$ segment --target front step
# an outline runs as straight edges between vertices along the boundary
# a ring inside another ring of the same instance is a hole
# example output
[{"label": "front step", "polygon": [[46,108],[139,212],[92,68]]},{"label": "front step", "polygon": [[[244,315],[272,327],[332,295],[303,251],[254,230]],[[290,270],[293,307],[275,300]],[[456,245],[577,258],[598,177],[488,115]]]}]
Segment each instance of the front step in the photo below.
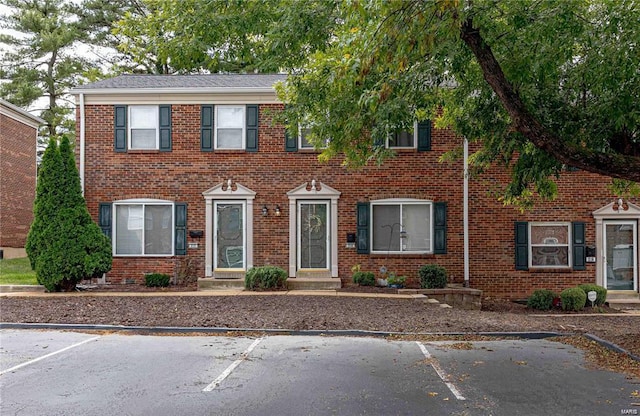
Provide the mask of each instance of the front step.
[{"label": "front step", "polygon": [[218,290],[244,290],[244,279],[224,279],[204,278],[200,278],[197,283],[198,287],[197,291]]},{"label": "front step", "polygon": [[289,290],[333,290],[341,288],[341,280],[338,278],[288,278],[287,281],[287,286]]},{"label": "front step", "polygon": [[640,295],[638,292],[630,291],[608,291],[607,296],[606,303],[608,303],[610,307],[618,309],[629,309],[640,310]]}]

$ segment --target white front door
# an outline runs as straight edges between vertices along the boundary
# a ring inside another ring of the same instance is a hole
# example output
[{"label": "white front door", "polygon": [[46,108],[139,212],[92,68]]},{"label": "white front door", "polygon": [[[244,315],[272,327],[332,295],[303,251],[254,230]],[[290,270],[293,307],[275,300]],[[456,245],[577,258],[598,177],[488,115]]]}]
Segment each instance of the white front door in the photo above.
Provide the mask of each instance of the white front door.
[{"label": "white front door", "polygon": [[328,201],[299,201],[298,204],[298,269],[319,269],[324,270],[329,269],[331,255],[330,250],[330,219],[329,210],[330,206]]},{"label": "white front door", "polygon": [[603,272],[605,287],[609,290],[638,290],[637,249],[637,221],[633,220],[603,220],[603,245],[604,251]]},{"label": "white front door", "polygon": [[245,269],[246,260],[245,211],[245,203],[242,201],[222,201],[215,202],[214,231],[214,269]]}]

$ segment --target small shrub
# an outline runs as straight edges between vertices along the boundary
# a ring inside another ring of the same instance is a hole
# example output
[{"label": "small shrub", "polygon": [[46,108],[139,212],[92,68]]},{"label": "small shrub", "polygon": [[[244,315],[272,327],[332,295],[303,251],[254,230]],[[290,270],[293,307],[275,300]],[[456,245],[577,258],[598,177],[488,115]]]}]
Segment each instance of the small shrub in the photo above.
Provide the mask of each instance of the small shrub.
[{"label": "small shrub", "polygon": [[375,284],[375,276],[373,272],[369,272],[357,271],[353,274],[353,282],[359,285],[364,286],[374,286]]},{"label": "small shrub", "polygon": [[145,275],[145,285],[148,287],[165,287],[169,286],[170,280],[170,276],[166,274],[158,273],[151,273]]},{"label": "small shrub", "polygon": [[534,309],[541,310],[548,310],[552,308],[554,300],[558,295],[552,291],[548,289],[540,289],[534,291],[532,295],[527,299],[527,307]]},{"label": "small shrub", "polygon": [[587,297],[586,293],[582,289],[578,287],[571,287],[573,288],[568,288],[562,291],[560,295],[563,310],[568,310],[579,311],[584,309],[585,304]]},{"label": "small shrub", "polygon": [[[601,286],[594,284],[583,284],[578,286],[581,290],[582,289],[587,295],[589,291],[594,291],[597,293],[597,297],[595,303],[596,306],[601,306],[605,304],[607,293],[607,289]],[[591,306],[591,304],[587,298],[585,306]]]},{"label": "small shrub", "polygon": [[406,277],[404,276],[397,276],[393,273],[390,273],[388,279],[387,277],[387,282],[388,286],[394,286],[399,288],[404,287],[406,281]]},{"label": "small shrub", "polygon": [[253,267],[249,270],[247,272],[245,276],[245,289],[255,291],[266,290],[275,290],[286,289],[286,281],[288,277],[287,272],[281,268],[274,266],[262,266],[258,267]]},{"label": "small shrub", "polygon": [[421,288],[432,289],[445,288],[447,284],[447,273],[445,268],[441,266],[437,265],[424,265],[419,269],[419,273],[420,281]]}]

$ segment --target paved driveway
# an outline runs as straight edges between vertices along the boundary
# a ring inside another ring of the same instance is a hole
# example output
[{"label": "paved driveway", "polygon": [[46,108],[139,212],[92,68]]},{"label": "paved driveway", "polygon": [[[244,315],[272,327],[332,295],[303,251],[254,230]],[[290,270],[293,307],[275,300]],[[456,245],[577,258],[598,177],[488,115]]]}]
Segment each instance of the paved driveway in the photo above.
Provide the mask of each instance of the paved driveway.
[{"label": "paved driveway", "polygon": [[605,415],[638,414],[634,393],[640,387],[619,374],[585,369],[581,351],[559,343],[544,340],[475,342],[470,343],[391,341],[379,338],[304,336],[229,337],[217,336],[152,336],[2,329],[0,333],[0,415],[387,415]]}]

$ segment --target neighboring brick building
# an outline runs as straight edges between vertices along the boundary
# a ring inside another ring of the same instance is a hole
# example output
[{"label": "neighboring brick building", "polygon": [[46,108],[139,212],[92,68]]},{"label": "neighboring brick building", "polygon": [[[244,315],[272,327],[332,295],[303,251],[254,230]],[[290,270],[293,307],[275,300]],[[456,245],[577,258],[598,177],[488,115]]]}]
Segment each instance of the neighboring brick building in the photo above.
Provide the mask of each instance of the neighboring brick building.
[{"label": "neighboring brick building", "polygon": [[[637,294],[637,221],[640,209],[626,201],[615,211],[614,196],[606,189],[610,179],[581,171],[564,173],[558,182],[559,194],[557,201],[537,205],[533,211],[524,213],[500,203],[492,192],[508,180],[508,173],[497,168],[468,182],[468,228],[465,232],[464,162],[439,163],[440,155],[464,142],[447,130],[432,129],[430,123],[417,123],[413,132],[392,136],[386,145],[397,149],[397,157],[354,171],[344,168],[339,158],[322,164],[304,137],[286,137],[284,127],[274,122],[274,115],[283,108],[272,87],[283,75],[208,75],[172,76],[126,75],[76,88],[73,93],[77,98],[78,153],[81,177],[89,210],[105,232],[112,237],[114,253],[113,270],[106,275],[110,282],[142,281],[146,272],[174,273],[185,259],[192,260],[202,282],[214,279],[241,279],[251,266],[274,265],[287,269],[290,277],[299,280],[318,278],[344,284],[350,283],[353,265],[378,273],[381,267],[407,277],[409,285],[416,286],[419,266],[434,263],[446,267],[453,282],[481,289],[488,295],[516,298],[526,297],[536,288],[560,289],[580,283],[595,283]],[[465,233],[468,239],[468,255],[465,255]]]},{"label": "neighboring brick building", "polygon": [[44,124],[43,120],[4,100],[0,99],[0,250],[3,258],[20,257],[26,256],[24,249],[28,232],[33,218],[33,206],[35,195],[37,168],[36,158],[37,136],[38,126]]}]

